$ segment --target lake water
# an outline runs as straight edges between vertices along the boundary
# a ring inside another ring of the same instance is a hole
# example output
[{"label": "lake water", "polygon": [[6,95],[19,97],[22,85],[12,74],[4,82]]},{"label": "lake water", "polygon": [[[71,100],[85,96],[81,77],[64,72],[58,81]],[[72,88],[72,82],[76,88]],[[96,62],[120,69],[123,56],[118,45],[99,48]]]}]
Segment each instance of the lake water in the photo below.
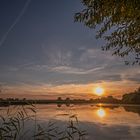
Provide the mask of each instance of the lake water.
[{"label": "lake water", "polygon": [[[64,105],[58,107],[57,105],[36,105],[37,110],[36,117],[37,123],[44,125],[48,123],[48,121],[51,121],[56,122],[57,126],[62,128],[69,120],[70,115],[76,115],[78,119],[80,129],[85,130],[88,134],[85,139],[92,140],[140,140],[140,106],[132,106],[128,105],[122,106],[123,105],[118,106],[101,104],[97,104],[95,105],[72,105],[68,106]],[[6,107],[1,107],[0,114],[2,115],[6,111]],[[31,125],[28,124],[28,128],[30,128],[30,130],[34,128],[33,123],[29,124]]]}]

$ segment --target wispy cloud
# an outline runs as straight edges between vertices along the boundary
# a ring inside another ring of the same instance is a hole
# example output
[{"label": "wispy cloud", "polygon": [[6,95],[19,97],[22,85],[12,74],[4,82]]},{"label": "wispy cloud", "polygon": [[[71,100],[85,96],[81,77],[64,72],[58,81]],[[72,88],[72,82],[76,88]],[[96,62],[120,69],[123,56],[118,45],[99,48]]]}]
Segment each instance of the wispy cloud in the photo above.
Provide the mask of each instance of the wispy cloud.
[{"label": "wispy cloud", "polygon": [[90,69],[86,70],[81,68],[70,67],[64,66],[59,66],[57,67],[53,67],[49,69],[51,72],[55,72],[69,74],[79,74],[77,75],[87,74],[94,73],[92,72],[98,71],[105,68],[103,66],[101,67],[97,67]]},{"label": "wispy cloud", "polygon": [[64,46],[68,45],[67,44],[63,44],[62,42],[62,44],[58,42],[54,43],[53,41],[53,43],[49,43],[46,45],[42,45],[42,49],[44,58],[46,58],[46,60],[47,64],[54,65],[67,65],[71,64],[72,54],[71,50],[69,49],[64,48]]},{"label": "wispy cloud", "polygon": [[94,64],[95,66],[96,63],[103,64],[105,63],[108,64],[115,61],[116,60],[118,60],[117,63],[121,63],[120,62],[118,58],[115,57],[117,56],[113,56],[108,52],[102,51],[101,49],[97,48],[87,48],[89,49],[83,48],[83,52],[80,57],[80,61],[82,62],[86,62],[92,64]]},{"label": "wispy cloud", "polygon": [[45,71],[49,69],[49,66],[47,65],[32,65],[25,68],[25,69],[29,70],[38,71],[44,71],[45,69]]},{"label": "wispy cloud", "polygon": [[140,73],[137,73],[133,74],[128,74],[124,75],[124,78],[129,81],[135,82],[140,84]]}]

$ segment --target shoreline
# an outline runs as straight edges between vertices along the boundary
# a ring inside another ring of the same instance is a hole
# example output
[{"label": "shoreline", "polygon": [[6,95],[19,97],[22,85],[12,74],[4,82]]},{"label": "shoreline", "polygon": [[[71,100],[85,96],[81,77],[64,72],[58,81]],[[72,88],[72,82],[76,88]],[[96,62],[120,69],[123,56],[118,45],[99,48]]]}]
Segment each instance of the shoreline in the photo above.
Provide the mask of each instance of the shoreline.
[{"label": "shoreline", "polygon": [[64,105],[68,106],[73,105],[89,105],[93,106],[95,105],[100,107],[100,106],[104,107],[105,106],[113,106],[111,105],[116,106],[140,106],[140,104],[130,103],[122,103],[120,102],[121,103],[117,103],[101,102],[86,102],[88,101],[82,102],[68,102],[62,101],[64,102],[56,101],[43,102],[45,101],[42,102],[42,101],[37,102],[39,101],[28,101],[30,102],[26,101],[27,102],[23,101],[25,102],[21,101],[7,101],[1,102],[0,100],[0,107],[4,107],[14,105],[47,105],[54,104],[59,106],[60,105]]}]

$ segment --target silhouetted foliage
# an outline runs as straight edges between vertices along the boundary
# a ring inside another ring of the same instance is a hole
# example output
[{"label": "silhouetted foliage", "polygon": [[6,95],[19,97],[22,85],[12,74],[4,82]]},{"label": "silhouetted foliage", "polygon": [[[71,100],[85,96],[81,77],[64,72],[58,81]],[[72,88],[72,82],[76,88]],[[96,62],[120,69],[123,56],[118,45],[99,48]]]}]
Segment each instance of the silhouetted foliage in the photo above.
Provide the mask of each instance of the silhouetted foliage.
[{"label": "silhouetted foliage", "polygon": [[98,103],[110,103],[115,104],[116,103],[120,103],[120,100],[115,98],[112,96],[108,96],[106,97],[102,97],[98,99],[95,99],[95,102]]},{"label": "silhouetted foliage", "polygon": [[0,85],[0,93],[2,93],[2,85]]},{"label": "silhouetted foliage", "polygon": [[31,106],[16,106],[12,108],[13,109],[8,108],[6,113],[3,117],[3,115],[0,115],[0,140],[18,140],[25,139],[23,134],[24,134],[25,123],[31,119],[32,119],[32,114],[35,113],[35,107],[34,109],[33,105],[29,105]]},{"label": "silhouetted foliage", "polygon": [[123,95],[122,102],[125,103],[139,104],[140,104],[140,87],[139,89],[133,92],[126,94]]},{"label": "silhouetted foliage", "polygon": [[70,101],[70,98],[68,97],[64,100],[69,101]]},{"label": "silhouetted foliage", "polygon": [[[23,140],[27,139],[34,140],[84,140],[87,134],[87,132],[79,127],[79,123],[76,115],[69,115],[68,113],[69,120],[64,129],[60,127],[56,124],[56,122],[49,121],[49,123],[44,125],[40,124],[40,120],[39,122],[36,118],[36,108],[32,104],[29,106],[16,106],[10,109],[8,107],[8,109],[5,115],[0,115],[0,140]],[[32,129],[28,129],[27,125],[30,123],[30,125],[32,125],[31,121],[32,122],[36,123],[32,126]]]},{"label": "silhouetted foliage", "polygon": [[59,101],[62,101],[62,98],[60,97],[59,96],[57,100]]},{"label": "silhouetted foliage", "polygon": [[[75,14],[75,21],[81,22],[85,24],[85,25],[90,28],[94,28],[94,30],[96,26],[99,30],[98,29],[96,38],[101,38],[103,37],[107,42],[106,46],[102,46],[103,50],[111,50],[113,51],[113,55],[117,55],[121,57],[127,56],[128,55],[130,59],[132,59],[133,64],[138,63],[136,64],[140,64],[140,1],[138,0],[82,0],[82,4],[83,4],[85,8],[82,11]],[[125,62],[127,63],[125,64],[129,64],[130,60]]]}]

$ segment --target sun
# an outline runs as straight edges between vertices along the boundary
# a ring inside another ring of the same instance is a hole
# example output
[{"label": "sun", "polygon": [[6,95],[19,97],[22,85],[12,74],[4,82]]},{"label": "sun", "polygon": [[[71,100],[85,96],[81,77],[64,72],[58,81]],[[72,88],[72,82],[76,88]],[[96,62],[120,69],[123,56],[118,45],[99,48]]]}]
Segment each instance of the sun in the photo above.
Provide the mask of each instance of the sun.
[{"label": "sun", "polygon": [[94,93],[99,96],[102,96],[104,93],[104,89],[101,87],[97,87],[94,89]]}]

